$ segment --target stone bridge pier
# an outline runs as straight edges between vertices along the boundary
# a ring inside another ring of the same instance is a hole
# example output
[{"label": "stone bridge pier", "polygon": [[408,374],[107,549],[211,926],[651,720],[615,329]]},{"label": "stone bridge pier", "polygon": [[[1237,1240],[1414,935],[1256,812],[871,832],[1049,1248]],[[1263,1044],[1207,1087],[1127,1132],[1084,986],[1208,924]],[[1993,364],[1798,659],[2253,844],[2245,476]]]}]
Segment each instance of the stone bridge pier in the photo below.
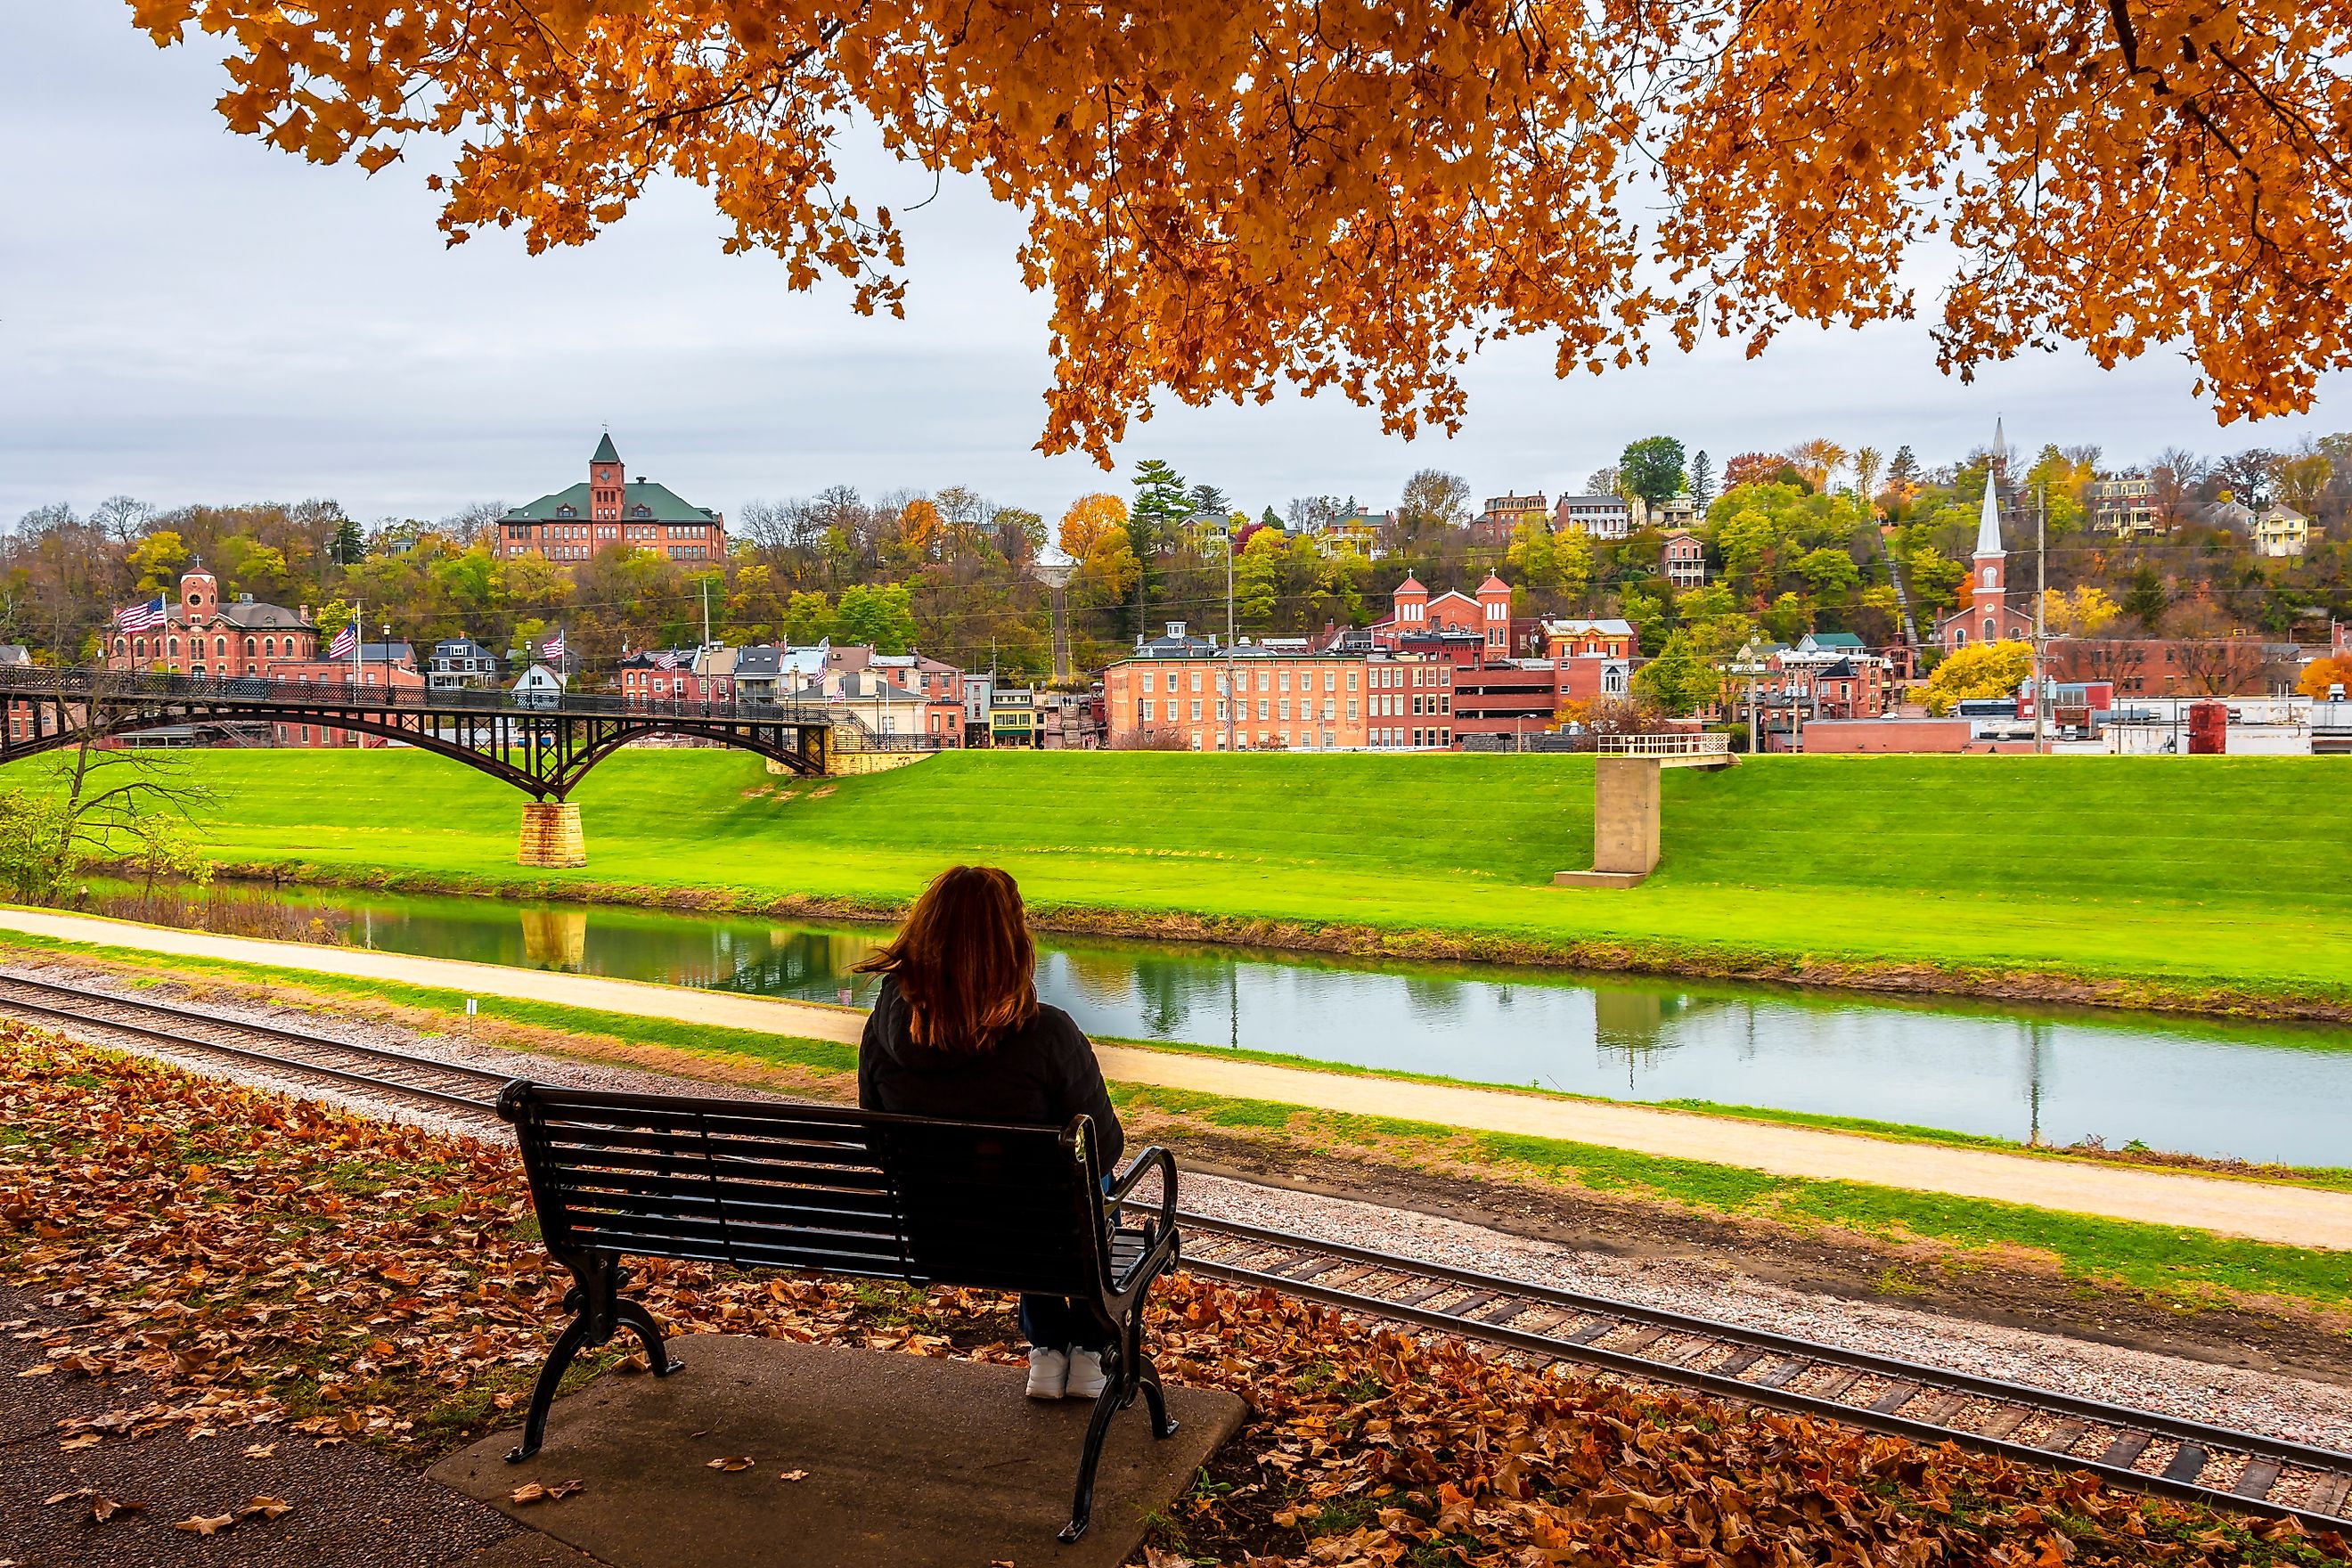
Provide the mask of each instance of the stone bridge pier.
[{"label": "stone bridge pier", "polygon": [[575,802],[539,800],[523,805],[518,855],[518,865],[551,868],[572,868],[587,864],[580,807]]},{"label": "stone bridge pier", "polygon": [[1666,767],[1695,767],[1712,771],[1738,764],[1725,736],[1706,734],[1606,736],[1595,766],[1592,868],[1589,870],[1564,870],[1555,874],[1555,886],[1629,889],[1638,886],[1655,869],[1661,858],[1662,773]]}]

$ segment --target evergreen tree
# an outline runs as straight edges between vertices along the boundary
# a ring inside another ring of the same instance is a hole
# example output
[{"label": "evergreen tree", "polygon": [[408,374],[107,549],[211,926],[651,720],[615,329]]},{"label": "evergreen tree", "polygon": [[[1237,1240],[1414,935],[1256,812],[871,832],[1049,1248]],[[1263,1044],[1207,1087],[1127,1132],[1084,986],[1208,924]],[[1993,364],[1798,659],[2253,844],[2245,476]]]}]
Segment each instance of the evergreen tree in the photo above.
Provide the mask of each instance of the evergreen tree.
[{"label": "evergreen tree", "polygon": [[1886,471],[1886,485],[1906,498],[1917,488],[1920,479],[1919,467],[1912,447],[1906,444],[1900,446]]},{"label": "evergreen tree", "polygon": [[1699,449],[1689,465],[1689,489],[1696,510],[1703,515],[1714,498],[1715,490],[1713,465],[1706,450]]},{"label": "evergreen tree", "polygon": [[1139,566],[1136,581],[1135,630],[1143,634],[1150,595],[1160,574],[1154,564],[1160,547],[1174,537],[1193,509],[1192,495],[1183,479],[1165,461],[1150,459],[1139,462],[1134,480],[1138,497],[1129,511],[1128,527],[1130,547]]},{"label": "evergreen tree", "polygon": [[330,547],[330,557],[335,563],[348,567],[358,564],[365,556],[365,544],[357,521],[346,515],[341,521],[332,537]]},{"label": "evergreen tree", "polygon": [[2143,563],[2135,573],[2129,588],[2122,600],[2122,609],[2140,621],[2148,634],[2155,635],[2170,603],[2164,583],[2153,567]]}]

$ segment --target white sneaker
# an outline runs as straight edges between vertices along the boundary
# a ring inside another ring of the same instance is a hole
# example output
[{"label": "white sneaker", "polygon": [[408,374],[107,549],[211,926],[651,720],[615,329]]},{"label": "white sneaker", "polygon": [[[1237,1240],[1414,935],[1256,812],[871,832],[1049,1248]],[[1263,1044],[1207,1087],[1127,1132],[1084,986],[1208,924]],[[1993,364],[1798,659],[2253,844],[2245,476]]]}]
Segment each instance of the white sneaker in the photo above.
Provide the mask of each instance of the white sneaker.
[{"label": "white sneaker", "polygon": [[[1071,1359],[1066,1352],[1034,1346],[1029,1352],[1026,1394],[1030,1399],[1056,1400],[1065,1397]],[[1095,1374],[1096,1385],[1099,1389],[1101,1381],[1098,1366]]]},{"label": "white sneaker", "polygon": [[1069,1352],[1066,1361],[1066,1397],[1095,1400],[1102,1392],[1107,1383],[1101,1355],[1098,1352],[1076,1350]]}]

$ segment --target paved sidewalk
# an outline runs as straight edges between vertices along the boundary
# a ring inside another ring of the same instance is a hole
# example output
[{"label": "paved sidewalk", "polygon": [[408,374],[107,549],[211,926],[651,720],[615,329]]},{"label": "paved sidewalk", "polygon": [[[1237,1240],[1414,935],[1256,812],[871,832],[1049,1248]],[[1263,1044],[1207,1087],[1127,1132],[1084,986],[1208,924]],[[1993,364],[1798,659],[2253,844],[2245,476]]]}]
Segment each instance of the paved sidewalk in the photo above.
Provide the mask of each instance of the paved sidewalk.
[{"label": "paved sidewalk", "polygon": [[[1113,1081],[1182,1089],[1465,1128],[1554,1138],[1807,1178],[1862,1182],[2155,1224],[2187,1226],[2259,1240],[2352,1251],[2352,1194],[1884,1140],[1818,1130],[1740,1121],[1653,1108],[1287,1068],[1188,1053],[1104,1046],[1098,1055]],[[859,1010],[656,984],[361,950],[236,938],[49,911],[0,909],[0,929],[175,955],[215,958],[790,1036],[855,1042],[865,1022]]]}]

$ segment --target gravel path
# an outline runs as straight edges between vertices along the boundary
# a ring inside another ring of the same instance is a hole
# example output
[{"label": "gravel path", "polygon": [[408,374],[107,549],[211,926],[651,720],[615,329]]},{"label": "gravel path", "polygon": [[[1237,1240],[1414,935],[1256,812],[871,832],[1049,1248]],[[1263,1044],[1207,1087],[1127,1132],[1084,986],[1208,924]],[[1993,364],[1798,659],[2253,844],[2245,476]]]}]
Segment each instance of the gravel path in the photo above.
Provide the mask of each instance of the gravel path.
[{"label": "gravel path", "polygon": [[[1840,1297],[1812,1294],[1741,1276],[1729,1268],[1669,1259],[1633,1259],[1516,1236],[1447,1218],[1195,1173],[1184,1177],[1183,1203],[1196,1212],[1811,1340],[2307,1443],[2352,1452],[2352,1388]],[[346,1016],[324,1031],[340,1037],[573,1086],[708,1093],[708,1082],[499,1048],[449,1037],[425,1037]],[[319,1099],[463,1135],[504,1137],[498,1123],[406,1105],[392,1106],[243,1065],[192,1057],[183,1064],[209,1074]],[[25,973],[92,991],[128,991],[114,976],[63,964],[18,964]],[[224,1016],[317,1026],[314,1014],[231,1006],[207,1001]]]}]

